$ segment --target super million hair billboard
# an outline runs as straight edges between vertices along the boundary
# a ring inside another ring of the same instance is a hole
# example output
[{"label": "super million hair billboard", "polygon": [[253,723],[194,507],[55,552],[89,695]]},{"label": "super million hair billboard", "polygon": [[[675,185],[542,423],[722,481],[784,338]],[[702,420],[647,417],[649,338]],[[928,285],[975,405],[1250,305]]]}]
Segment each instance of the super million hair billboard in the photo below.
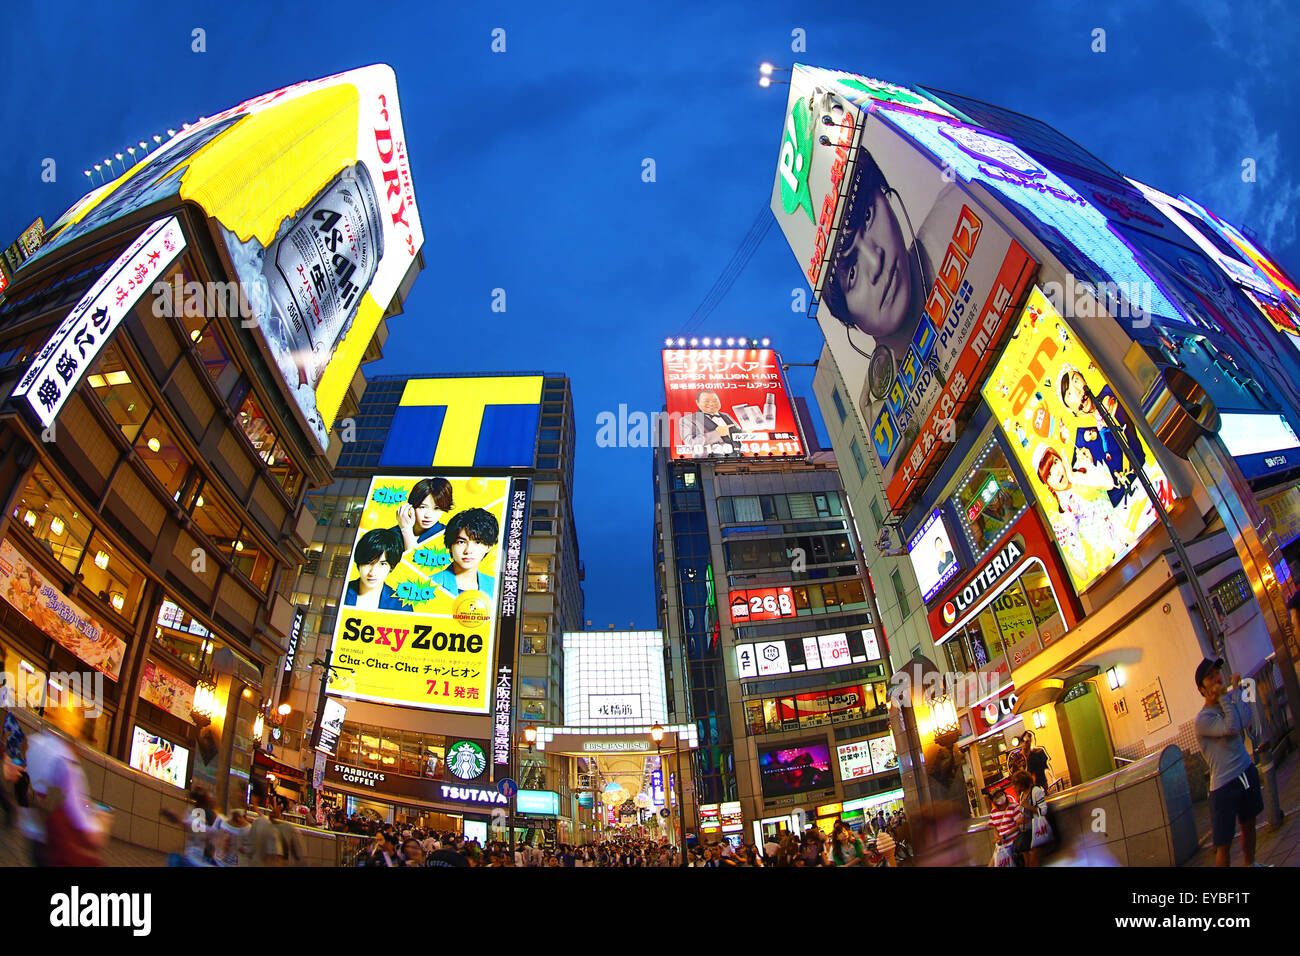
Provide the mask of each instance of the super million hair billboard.
[{"label": "super million hair billboard", "polygon": [[[374,65],[266,93],[188,126],[120,177],[85,196],[49,228],[50,239],[36,255],[77,240],[109,222],[176,195],[203,208],[240,284],[243,318],[265,348],[287,398],[322,451],[328,447],[328,433],[369,342],[423,244],[394,72],[387,65]],[[173,259],[183,247],[183,237],[168,235],[169,221],[154,223],[88,293],[33,365],[33,373],[60,359],[84,354],[64,347],[78,331],[71,319],[100,317],[97,325],[81,330],[100,346],[120,316],[152,288],[155,258],[134,263],[129,254],[146,255],[149,241],[161,242],[159,254]],[[54,401],[36,401],[43,383],[32,379],[15,394],[30,393],[34,411],[44,420],[56,412]]]},{"label": "super million hair billboard", "polygon": [[797,66],[793,74],[772,196],[772,210],[818,299],[817,320],[866,426],[893,507],[901,506],[952,445],[957,421],[966,405],[978,400],[978,382],[1004,336],[1038,263],[969,192],[893,124],[883,119],[876,105],[948,117],[946,109],[912,90],[853,75]]}]

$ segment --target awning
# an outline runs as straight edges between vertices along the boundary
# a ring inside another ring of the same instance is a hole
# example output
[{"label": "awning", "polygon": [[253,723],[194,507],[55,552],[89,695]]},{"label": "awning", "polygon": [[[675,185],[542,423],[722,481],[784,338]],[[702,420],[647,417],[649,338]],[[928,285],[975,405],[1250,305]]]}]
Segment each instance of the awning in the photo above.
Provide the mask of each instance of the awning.
[{"label": "awning", "polygon": [[254,761],[255,766],[263,768],[280,778],[304,783],[306,779],[304,771],[274,760],[267,756],[259,749],[255,754]]},{"label": "awning", "polygon": [[1072,687],[1096,675],[1100,669],[1095,664],[1075,667],[1041,678],[1032,682],[1022,690],[1017,690],[1017,702],[1013,710],[1016,715],[1021,715],[1048,705],[1054,704]]}]

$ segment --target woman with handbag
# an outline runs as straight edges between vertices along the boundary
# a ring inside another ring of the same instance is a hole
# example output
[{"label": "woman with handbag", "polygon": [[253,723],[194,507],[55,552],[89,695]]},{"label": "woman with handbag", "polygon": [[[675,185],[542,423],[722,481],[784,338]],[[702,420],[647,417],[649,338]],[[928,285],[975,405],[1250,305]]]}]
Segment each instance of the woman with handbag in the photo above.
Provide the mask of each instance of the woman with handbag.
[{"label": "woman with handbag", "polygon": [[1052,841],[1051,828],[1047,821],[1047,808],[1046,791],[1036,783],[1029,771],[1020,771],[1013,777],[1012,784],[1016,789],[1019,806],[1019,832],[1012,851],[1021,855],[1026,867],[1038,867],[1041,849]]}]

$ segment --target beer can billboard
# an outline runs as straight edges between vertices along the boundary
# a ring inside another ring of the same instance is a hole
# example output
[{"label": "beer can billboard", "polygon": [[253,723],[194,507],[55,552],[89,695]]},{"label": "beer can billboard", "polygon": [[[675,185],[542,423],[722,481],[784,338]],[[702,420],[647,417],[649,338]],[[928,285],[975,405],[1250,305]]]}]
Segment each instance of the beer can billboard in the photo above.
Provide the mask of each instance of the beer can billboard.
[{"label": "beer can billboard", "polygon": [[[810,285],[819,296],[816,319],[866,425],[892,506],[899,507],[913,494],[924,474],[953,446],[956,416],[978,395],[978,384],[1011,321],[1038,264],[969,192],[892,124],[880,118],[879,97],[865,95],[849,77],[796,66],[770,205]],[[906,108],[941,117],[942,108],[912,92],[920,102]]]},{"label": "beer can billboard", "polygon": [[672,446],[671,459],[802,457],[805,451],[798,425],[783,379],[779,354],[771,349],[665,349],[662,355]]},{"label": "beer can billboard", "polygon": [[382,477],[373,477],[351,549],[351,560],[333,637],[333,664],[328,693],[338,696],[440,711],[487,715],[492,707],[499,609],[503,592],[516,593],[518,568],[512,580],[501,556],[511,500],[511,479],[502,477]]},{"label": "beer can billboard", "polygon": [[54,224],[36,257],[76,240],[111,221],[173,196],[194,202],[212,218],[214,235],[222,241],[252,314],[244,316],[278,367],[284,390],[322,451],[328,447],[328,432],[369,342],[423,243],[394,74],[387,65],[374,65],[267,93],[203,120],[178,133],[117,179],[88,194]]},{"label": "beer can billboard", "polygon": [[[1165,474],[1132,419],[1082,343],[1039,288],[1034,288],[999,360],[982,390],[1027,477],[1076,589],[1079,593],[1122,558],[1157,519],[1156,511],[1135,472],[1141,467],[1167,506],[1172,504],[1172,492]],[[1103,404],[1122,431],[1130,458],[1095,406]]]}]

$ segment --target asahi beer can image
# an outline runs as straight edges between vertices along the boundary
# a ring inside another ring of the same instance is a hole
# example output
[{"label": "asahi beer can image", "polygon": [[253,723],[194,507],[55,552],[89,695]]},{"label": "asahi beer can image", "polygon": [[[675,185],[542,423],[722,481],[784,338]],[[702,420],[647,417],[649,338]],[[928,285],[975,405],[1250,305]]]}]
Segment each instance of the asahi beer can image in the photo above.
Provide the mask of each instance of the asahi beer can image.
[{"label": "asahi beer can image", "polygon": [[270,334],[278,340],[297,369],[297,384],[314,390],[337,345],[350,328],[362,296],[369,287],[384,251],[381,213],[372,177],[365,165],[357,163],[343,169],[300,214],[286,223],[286,228],[267,251],[262,270],[271,295]]},{"label": "asahi beer can image", "polygon": [[287,401],[317,453],[328,451],[337,415],[381,322],[420,268],[423,237],[394,72],[385,64],[375,64],[265,93],[184,127],[110,185],[101,185],[76,203],[48,229],[48,240],[34,255],[82,240],[107,223],[177,196],[203,209],[239,282],[239,315],[221,317],[227,335],[248,335],[278,373],[270,383]]}]

